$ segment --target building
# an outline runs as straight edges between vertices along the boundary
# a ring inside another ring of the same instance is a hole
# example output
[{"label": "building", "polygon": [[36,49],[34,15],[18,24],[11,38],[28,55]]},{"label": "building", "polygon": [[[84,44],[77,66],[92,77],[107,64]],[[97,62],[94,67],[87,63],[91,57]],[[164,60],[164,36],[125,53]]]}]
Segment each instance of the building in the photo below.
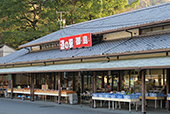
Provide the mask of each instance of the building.
[{"label": "building", "polygon": [[[20,46],[18,51],[4,57],[0,58],[0,74],[6,75],[7,74],[11,74],[12,85],[16,86],[21,85],[31,85],[31,100],[34,100],[34,88],[41,88],[42,85],[48,85],[48,88],[53,89],[58,89],[58,103],[61,103],[61,89],[68,89],[79,92],[79,86],[81,94],[87,90],[93,90],[94,93],[101,91],[107,86],[111,86],[110,91],[131,90],[132,87],[135,90],[141,90],[142,94],[142,113],[146,113],[145,100],[145,92],[152,90],[148,83],[153,82],[155,87],[161,87],[161,89],[166,85],[166,94],[170,93],[170,58],[169,54],[170,50],[170,12],[169,14],[170,7],[170,3],[163,4],[141,9],[123,13],[85,22],[67,26],[67,27]],[[11,86],[11,98],[13,98],[13,86]],[[167,100],[167,109],[170,109],[170,104]],[[138,84],[138,88],[136,88]],[[148,85],[148,87],[144,86]]]},{"label": "building", "polygon": [[[6,56],[7,55],[16,51],[17,50],[15,50],[12,48],[4,44],[2,45],[0,45],[0,57]],[[4,93],[4,91],[7,87],[6,83],[5,83],[7,79],[7,78],[3,76],[4,77],[0,76],[0,95],[3,95]]]},{"label": "building", "polygon": [[7,55],[16,51],[16,50],[4,44],[2,45],[0,45],[0,57],[6,56]]}]

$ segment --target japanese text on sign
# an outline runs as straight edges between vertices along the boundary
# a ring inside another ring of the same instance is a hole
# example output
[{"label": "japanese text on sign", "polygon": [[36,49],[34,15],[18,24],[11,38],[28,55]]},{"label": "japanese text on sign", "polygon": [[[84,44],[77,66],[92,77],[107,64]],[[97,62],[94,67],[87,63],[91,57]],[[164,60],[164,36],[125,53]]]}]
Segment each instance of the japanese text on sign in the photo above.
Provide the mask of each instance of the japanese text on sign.
[{"label": "japanese text on sign", "polygon": [[91,37],[91,33],[84,33],[86,34],[81,34],[73,36],[66,37],[60,38],[60,50],[65,50],[72,49],[76,48],[89,47],[92,45]]}]

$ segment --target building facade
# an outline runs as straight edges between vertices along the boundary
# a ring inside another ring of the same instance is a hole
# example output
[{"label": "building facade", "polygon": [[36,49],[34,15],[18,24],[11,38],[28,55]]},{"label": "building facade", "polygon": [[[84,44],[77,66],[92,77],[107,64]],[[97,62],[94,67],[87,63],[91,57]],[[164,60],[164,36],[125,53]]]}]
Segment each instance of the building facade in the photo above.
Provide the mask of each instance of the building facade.
[{"label": "building facade", "polygon": [[[141,9],[123,13],[110,16],[94,20],[71,25],[65,28],[20,46],[20,50],[1,58],[0,59],[0,74],[4,75],[11,74],[11,83],[14,87],[19,85],[24,86],[31,85],[31,100],[34,100],[34,87],[41,89],[43,85],[48,85],[48,88],[52,90],[58,90],[58,103],[60,103],[62,90],[70,90],[75,91],[79,94],[83,93],[87,91],[92,91],[93,93],[107,91],[107,92],[114,91],[120,91],[122,90],[127,91],[142,92],[142,113],[146,113],[145,100],[145,93],[149,92],[153,87],[162,89],[162,93],[166,94],[170,93],[170,59],[169,55],[170,49],[170,12],[169,14],[170,7],[170,3],[168,3],[159,5]],[[11,86],[11,98],[13,98],[13,86]],[[170,109],[169,102],[167,99],[167,109]]]}]

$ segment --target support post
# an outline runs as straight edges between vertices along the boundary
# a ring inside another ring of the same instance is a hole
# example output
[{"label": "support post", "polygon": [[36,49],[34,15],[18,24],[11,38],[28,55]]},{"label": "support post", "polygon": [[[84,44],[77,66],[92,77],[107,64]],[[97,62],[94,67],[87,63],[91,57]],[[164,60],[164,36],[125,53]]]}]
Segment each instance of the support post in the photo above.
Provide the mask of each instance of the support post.
[{"label": "support post", "polygon": [[39,85],[39,77],[38,79],[39,75],[40,74],[36,74],[36,85]]},{"label": "support post", "polygon": [[163,69],[163,87],[165,84],[165,69]]},{"label": "support post", "polygon": [[96,72],[94,70],[93,75],[93,82],[94,86],[93,93],[97,93],[97,81]]},{"label": "support post", "polygon": [[75,84],[75,77],[76,73],[74,71],[73,76],[73,91],[76,91]]},{"label": "support post", "polygon": [[131,72],[129,69],[129,91],[131,86],[130,84]]},{"label": "support post", "polygon": [[141,71],[142,79],[142,114],[145,114],[146,112],[145,99],[145,70],[143,70]]},{"label": "support post", "polygon": [[[167,94],[170,93],[170,69],[167,69],[167,77],[166,82],[167,90]],[[168,99],[167,102],[167,110],[170,110],[170,101]]]},{"label": "support post", "polygon": [[61,75],[63,74],[59,72],[58,75],[58,104],[61,104]]},{"label": "support post", "polygon": [[104,88],[104,72],[101,73],[102,79],[102,83],[101,87]]},{"label": "support post", "polygon": [[30,100],[33,101],[34,101],[34,75],[36,74],[31,74],[31,85],[30,90],[31,88],[30,93],[31,91],[30,96]]},{"label": "support post", "polygon": [[112,73],[112,80],[111,87],[111,91],[113,91],[113,87],[114,81],[114,75]]},{"label": "support post", "polygon": [[53,73],[53,88],[55,91],[56,87],[55,89],[56,79],[56,75],[57,74]]},{"label": "support post", "polygon": [[118,71],[117,80],[117,91],[121,91],[121,80],[120,71]]},{"label": "support post", "polygon": [[84,76],[83,72],[80,72],[81,78],[81,93],[85,92],[84,91]]},{"label": "support post", "polygon": [[13,99],[13,90],[14,82],[15,74],[12,74],[11,77],[11,99]]}]

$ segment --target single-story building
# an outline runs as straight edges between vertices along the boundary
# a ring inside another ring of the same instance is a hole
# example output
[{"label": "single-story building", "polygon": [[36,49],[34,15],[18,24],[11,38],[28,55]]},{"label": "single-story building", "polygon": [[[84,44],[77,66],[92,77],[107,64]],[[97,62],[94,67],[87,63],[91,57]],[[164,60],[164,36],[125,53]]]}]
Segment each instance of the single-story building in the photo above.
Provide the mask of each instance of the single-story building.
[{"label": "single-story building", "polygon": [[[35,40],[19,46],[20,50],[1,58],[0,59],[0,74],[4,76],[11,74],[11,87],[10,91],[12,99],[14,91],[13,87],[25,86],[29,85],[31,88],[30,92],[31,96],[31,100],[34,100],[34,95],[38,90],[34,92],[34,88],[42,89],[42,85],[48,85],[48,89],[53,90],[58,90],[58,103],[61,103],[62,90],[70,90],[75,91],[79,94],[89,91],[93,91],[93,93],[97,93],[105,91],[109,92],[112,91],[119,91],[123,90],[126,91],[141,92],[142,94],[141,98],[142,102],[142,113],[146,113],[145,101],[147,98],[146,93],[160,89],[167,96],[170,92],[170,18],[170,3],[166,3],[158,5],[118,14],[93,20],[76,24],[70,25],[65,28],[52,33]],[[170,101],[166,98],[167,109],[170,109]]]}]

